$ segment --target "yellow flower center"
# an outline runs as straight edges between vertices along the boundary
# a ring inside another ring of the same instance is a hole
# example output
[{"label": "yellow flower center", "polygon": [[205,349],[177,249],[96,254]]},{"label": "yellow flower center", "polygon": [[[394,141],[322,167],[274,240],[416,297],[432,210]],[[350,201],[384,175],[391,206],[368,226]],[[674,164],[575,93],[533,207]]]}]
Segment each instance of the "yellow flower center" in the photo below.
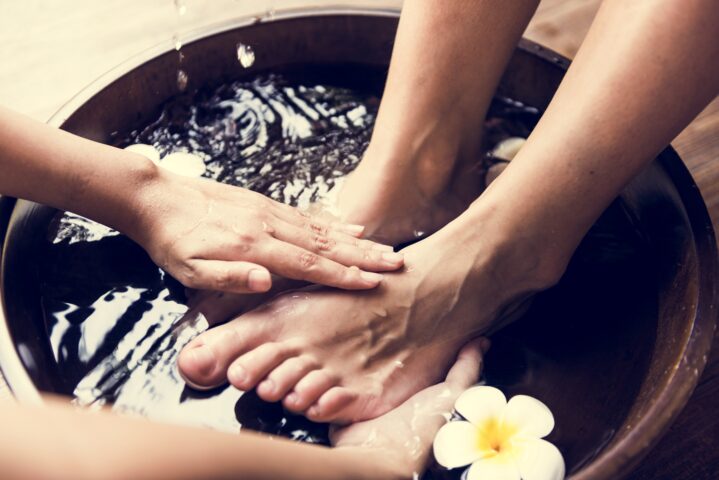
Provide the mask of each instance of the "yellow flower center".
[{"label": "yellow flower center", "polygon": [[477,442],[477,447],[483,454],[485,458],[508,453],[512,446],[511,441],[512,437],[516,434],[517,430],[515,426],[504,423],[495,418],[490,418],[478,427]]}]

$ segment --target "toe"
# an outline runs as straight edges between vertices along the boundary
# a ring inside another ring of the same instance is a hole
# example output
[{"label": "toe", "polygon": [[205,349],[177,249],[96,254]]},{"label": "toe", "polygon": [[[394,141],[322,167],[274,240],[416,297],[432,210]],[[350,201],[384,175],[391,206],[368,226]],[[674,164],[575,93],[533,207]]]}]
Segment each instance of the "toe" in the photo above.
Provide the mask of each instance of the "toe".
[{"label": "toe", "polygon": [[242,390],[248,390],[253,388],[274,369],[286,360],[296,354],[296,349],[286,342],[270,342],[259,346],[238,358],[231,364],[228,370],[227,377],[230,383],[234,386]]},{"label": "toe", "polygon": [[227,368],[233,360],[247,351],[250,346],[258,341],[257,336],[248,326],[247,322],[240,322],[239,318],[227,324],[216,327],[200,335],[186,346],[181,352],[178,358],[178,370],[187,383],[196,388],[211,388],[227,382]]},{"label": "toe", "polygon": [[311,406],[307,411],[307,418],[316,422],[349,421],[349,419],[343,417],[342,413],[355,402],[359,398],[358,394],[344,387],[333,387],[323,394],[316,403]]},{"label": "toe", "polygon": [[314,370],[308,374],[298,382],[294,389],[285,399],[284,404],[287,409],[294,412],[304,412],[308,407],[316,402],[320,397],[324,393],[337,384],[337,378],[325,370]]},{"label": "toe", "polygon": [[216,358],[211,348],[203,344],[200,343],[186,346],[180,353],[177,362],[179,371],[185,382],[194,388],[202,390],[203,389],[211,388],[225,381],[221,372],[215,373],[217,369],[217,363]]},{"label": "toe", "polygon": [[276,402],[283,398],[288,392],[292,390],[299,381],[309,373],[314,370],[319,366],[315,360],[306,355],[297,357],[293,357],[286,360],[271,372],[264,381],[259,384],[257,388],[258,396],[264,400],[270,402]]}]

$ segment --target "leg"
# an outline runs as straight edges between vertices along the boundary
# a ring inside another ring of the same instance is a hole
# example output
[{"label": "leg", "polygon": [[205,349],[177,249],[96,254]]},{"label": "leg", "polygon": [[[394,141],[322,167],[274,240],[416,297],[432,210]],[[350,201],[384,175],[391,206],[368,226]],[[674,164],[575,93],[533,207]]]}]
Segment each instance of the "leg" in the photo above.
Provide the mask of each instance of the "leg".
[{"label": "leg", "polygon": [[339,194],[339,208],[345,219],[366,225],[370,234],[392,244],[413,238],[413,231],[431,232],[444,225],[467,207],[479,195],[481,182],[474,166],[478,158],[482,123],[497,85],[511,55],[539,0],[500,2],[489,0],[421,0],[405,3],[397,36],[387,83],[371,142],[359,167],[347,180]]}]

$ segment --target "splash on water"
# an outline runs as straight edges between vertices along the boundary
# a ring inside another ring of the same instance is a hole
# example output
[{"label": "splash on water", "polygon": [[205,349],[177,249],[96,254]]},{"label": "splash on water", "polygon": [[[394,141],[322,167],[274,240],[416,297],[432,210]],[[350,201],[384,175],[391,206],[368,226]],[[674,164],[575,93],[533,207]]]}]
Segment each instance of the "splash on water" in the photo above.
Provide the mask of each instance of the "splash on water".
[{"label": "splash on water", "polygon": [[180,69],[177,72],[177,83],[178,89],[182,92],[186,90],[188,83],[189,78],[187,74],[184,70]]},{"label": "splash on water", "polygon": [[187,10],[186,0],[173,0],[174,6],[176,11],[179,16],[183,16],[186,14]]},{"label": "splash on water", "polygon": [[238,43],[236,49],[237,53],[237,57],[239,62],[243,68],[249,68],[254,64],[255,60],[255,53],[252,47],[248,45],[242,43]]}]

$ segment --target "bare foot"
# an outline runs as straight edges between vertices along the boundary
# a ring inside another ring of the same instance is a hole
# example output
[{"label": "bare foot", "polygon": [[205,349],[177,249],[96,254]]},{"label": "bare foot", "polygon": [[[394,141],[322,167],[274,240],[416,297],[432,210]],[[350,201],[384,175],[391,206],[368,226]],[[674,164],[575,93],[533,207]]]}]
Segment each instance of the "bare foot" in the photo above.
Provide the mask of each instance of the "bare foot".
[{"label": "bare foot", "polygon": [[460,348],[466,341],[492,328],[515,303],[540,288],[518,270],[508,270],[519,276],[503,276],[503,262],[512,255],[496,255],[496,250],[456,224],[447,228],[405,250],[405,272],[386,275],[382,285],[373,291],[351,293],[329,288],[311,287],[280,295],[274,300],[226,324],[206,332],[188,345],[179,358],[179,366],[184,376],[194,384],[209,387],[228,381],[241,390],[256,388],[259,396],[268,401],[283,401],[285,407],[316,421],[351,422],[373,418],[402,403],[413,394],[441,379]]},{"label": "bare foot", "polygon": [[335,213],[344,221],[358,222],[366,226],[365,236],[394,245],[433,233],[458,216],[481,192],[483,185],[483,176],[478,158],[457,159],[455,154],[431,153],[409,162],[401,160],[388,161],[371,146],[357,168],[338,186],[333,198]]}]

